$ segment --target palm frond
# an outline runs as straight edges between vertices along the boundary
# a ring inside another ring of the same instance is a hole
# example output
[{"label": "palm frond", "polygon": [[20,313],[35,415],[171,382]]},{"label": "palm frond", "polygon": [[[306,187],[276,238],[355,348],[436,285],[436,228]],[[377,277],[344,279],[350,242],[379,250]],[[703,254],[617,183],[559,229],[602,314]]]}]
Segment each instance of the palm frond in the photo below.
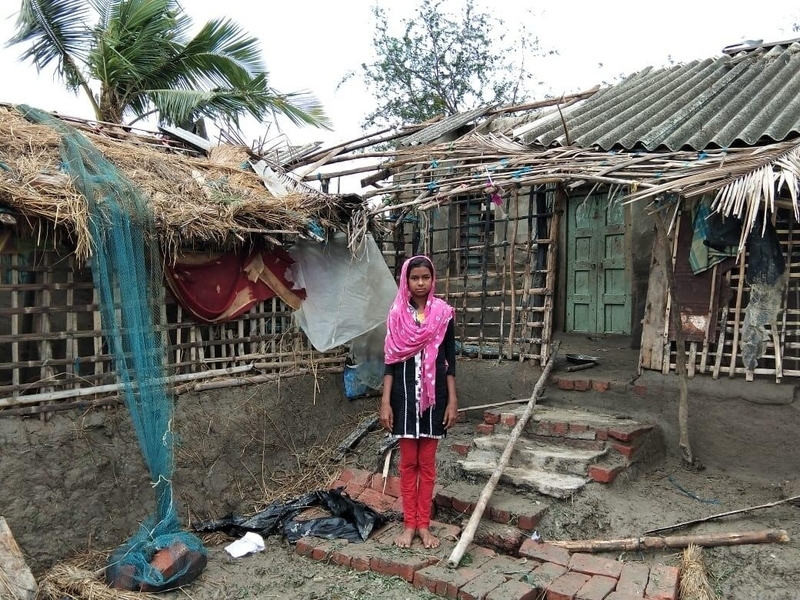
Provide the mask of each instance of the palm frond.
[{"label": "palm frond", "polygon": [[70,89],[75,89],[85,81],[80,67],[86,64],[92,37],[92,33],[88,25],[88,20],[91,13],[89,4],[82,0],[23,0],[16,24],[16,33],[5,45],[30,44],[20,57],[22,61],[31,60],[39,71],[55,62],[58,75],[63,78]]}]

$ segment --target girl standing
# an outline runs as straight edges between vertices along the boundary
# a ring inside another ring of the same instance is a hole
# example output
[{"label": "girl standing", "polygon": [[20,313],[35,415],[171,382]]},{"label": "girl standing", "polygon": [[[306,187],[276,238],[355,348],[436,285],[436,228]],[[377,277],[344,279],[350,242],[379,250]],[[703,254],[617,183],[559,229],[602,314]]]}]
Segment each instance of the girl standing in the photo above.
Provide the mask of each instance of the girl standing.
[{"label": "girl standing", "polygon": [[432,260],[424,256],[415,256],[403,263],[398,292],[388,315],[385,345],[385,371],[380,416],[382,425],[399,439],[400,457],[400,480],[404,519],[404,531],[395,542],[398,547],[409,548],[415,536],[419,536],[426,548],[438,548],[439,540],[430,532],[430,512],[436,473],[435,459],[438,442],[456,422],[458,416],[455,380],[455,341],[452,306],[434,296],[435,276]]}]

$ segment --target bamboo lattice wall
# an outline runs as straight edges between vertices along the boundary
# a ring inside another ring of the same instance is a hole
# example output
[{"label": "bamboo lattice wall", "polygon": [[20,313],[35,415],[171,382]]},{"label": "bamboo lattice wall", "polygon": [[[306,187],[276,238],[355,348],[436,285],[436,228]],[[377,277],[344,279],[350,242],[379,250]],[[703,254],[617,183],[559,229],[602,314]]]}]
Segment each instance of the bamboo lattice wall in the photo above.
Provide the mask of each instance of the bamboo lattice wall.
[{"label": "bamboo lattice wall", "polygon": [[388,217],[390,233],[377,239],[386,259],[397,278],[404,258],[417,254],[429,255],[437,268],[437,294],[456,309],[456,333],[459,354],[481,358],[511,358],[543,362],[548,357],[551,343],[558,223],[558,212],[554,210],[555,194],[552,189],[541,186],[533,189],[523,188],[506,194],[501,205],[492,204],[486,195],[455,198],[445,205],[424,211],[396,213]]},{"label": "bamboo lattice wall", "polygon": [[[97,297],[88,268],[76,268],[74,256],[38,249],[27,253],[12,252],[1,254],[0,307],[0,414],[30,414],[114,402],[119,388],[111,357],[104,339]],[[268,381],[282,376],[327,371],[341,371],[345,358],[340,351],[322,354],[313,350],[304,334],[291,323],[291,309],[277,298],[260,303],[236,320],[219,324],[202,324],[189,317],[166,290],[166,300],[161,309],[159,330],[165,347],[166,372],[176,393]]]},{"label": "bamboo lattice wall", "polygon": [[[709,312],[716,312],[716,327],[708,332],[703,341],[686,342],[688,376],[693,377],[696,373],[711,374],[715,379],[722,375],[732,377],[744,375],[747,380],[753,380],[757,376],[781,381],[783,377],[800,377],[800,231],[791,211],[780,208],[775,221],[776,229],[785,261],[787,282],[777,320],[773,326],[767,326],[766,352],[758,361],[757,369],[749,373],[742,360],[742,328],[750,298],[750,287],[746,281],[746,270],[750,254],[746,252],[725,268],[720,265],[714,269],[714,284],[711,288],[721,290],[720,296],[709,298]],[[662,371],[665,375],[676,369],[676,346],[673,340],[659,360],[643,363],[643,367]],[[660,338],[665,340],[666,328]]]}]

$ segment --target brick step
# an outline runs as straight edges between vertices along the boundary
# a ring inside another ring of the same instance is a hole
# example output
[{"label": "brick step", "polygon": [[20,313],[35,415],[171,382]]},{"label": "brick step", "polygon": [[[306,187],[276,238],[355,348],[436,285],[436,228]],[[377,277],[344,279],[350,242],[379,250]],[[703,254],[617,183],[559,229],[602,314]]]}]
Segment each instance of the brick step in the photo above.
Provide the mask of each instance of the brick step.
[{"label": "brick step", "polygon": [[[559,444],[552,438],[531,439],[521,436],[515,443],[508,466],[525,467],[557,473],[584,476],[588,473],[590,465],[600,462],[608,453],[608,447],[596,449],[580,449]],[[465,459],[473,461],[483,461],[492,460],[495,464],[505,449],[510,439],[509,435],[498,433],[494,435],[474,438],[473,447]]]},{"label": "brick step", "polygon": [[[513,525],[528,532],[533,531],[549,508],[548,504],[540,500],[531,498],[516,491],[509,491],[497,486],[493,492],[481,518],[503,525]],[[439,489],[433,500],[438,507],[444,509],[450,509],[462,515],[467,516],[471,515],[485,486],[464,482],[458,482]]]},{"label": "brick step", "polygon": [[[504,469],[500,481],[523,489],[536,491],[541,494],[561,499],[568,498],[583,488],[590,478],[567,474],[559,474],[532,468],[518,467],[509,466]],[[459,462],[464,472],[473,475],[491,477],[497,465],[497,461],[487,457],[486,462],[479,460],[472,461],[468,459]]]},{"label": "brick step", "polygon": [[457,569],[446,568],[445,561],[454,546],[454,541],[459,532],[457,527],[433,522],[432,529],[442,540],[442,546],[435,550],[425,550],[417,539],[409,550],[398,550],[392,542],[403,529],[400,524],[390,524],[377,531],[364,544],[349,544],[345,541],[303,538],[297,542],[295,550],[298,555],[329,564],[331,568],[346,567],[359,571],[371,571],[379,575],[400,577],[417,588],[444,598],[468,600],[521,600],[525,598],[569,598],[577,600],[591,600],[597,598],[657,598],[661,600],[678,600],[679,572],[678,568],[659,565],[649,566],[635,562],[624,562],[582,553],[572,554],[555,546],[526,539],[516,553],[522,558],[497,553],[486,547],[474,544],[468,548],[461,566]]}]

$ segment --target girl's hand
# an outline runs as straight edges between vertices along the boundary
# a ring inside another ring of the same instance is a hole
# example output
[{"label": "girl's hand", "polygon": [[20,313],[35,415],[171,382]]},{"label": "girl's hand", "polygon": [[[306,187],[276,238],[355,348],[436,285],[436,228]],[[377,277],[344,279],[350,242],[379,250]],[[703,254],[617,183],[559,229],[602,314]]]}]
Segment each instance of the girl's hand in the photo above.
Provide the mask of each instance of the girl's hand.
[{"label": "girl's hand", "polygon": [[457,404],[454,402],[449,402],[445,411],[443,424],[446,431],[455,425],[458,419],[458,413]]},{"label": "girl's hand", "polygon": [[391,431],[393,426],[393,412],[389,403],[387,402],[381,402],[380,416],[379,416],[381,425],[387,430]]}]

